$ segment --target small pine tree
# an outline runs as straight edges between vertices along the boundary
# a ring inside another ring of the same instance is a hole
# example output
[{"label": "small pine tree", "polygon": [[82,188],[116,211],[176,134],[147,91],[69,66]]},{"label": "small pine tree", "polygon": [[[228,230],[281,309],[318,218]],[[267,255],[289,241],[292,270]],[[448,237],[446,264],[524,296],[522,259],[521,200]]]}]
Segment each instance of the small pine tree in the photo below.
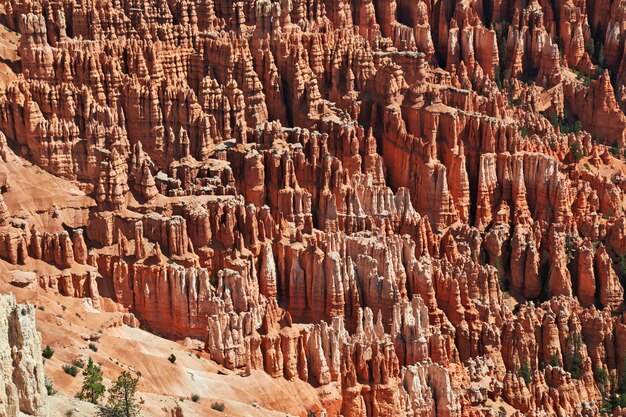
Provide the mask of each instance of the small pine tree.
[{"label": "small pine tree", "polygon": [[[572,126],[571,131],[574,133],[578,132],[582,130],[582,123],[580,120],[576,120]],[[587,85],[587,87],[590,83],[589,77],[585,77],[584,79],[585,81],[585,85]]]},{"label": "small pine tree", "polygon": [[48,345],[47,344],[45,348],[43,351],[42,356],[47,359],[51,359],[54,353],[54,350]]},{"label": "small pine tree", "polygon": [[604,52],[604,48],[603,44],[600,44],[599,50],[598,53],[598,65],[602,68],[604,68],[605,60]]},{"label": "small pine tree", "polygon": [[622,365],[622,369],[618,379],[618,383],[619,391],[622,394],[626,394],[626,357],[624,357]]},{"label": "small pine tree", "polygon": [[620,270],[625,277],[626,277],[626,254],[624,254],[619,257],[619,262]]},{"label": "small pine tree", "polygon": [[596,368],[594,371],[594,379],[598,388],[602,396],[604,400],[607,396],[609,385],[609,375],[606,369],[602,368]]},{"label": "small pine tree", "polygon": [[523,378],[527,386],[528,385],[529,385],[531,381],[531,371],[529,365],[527,361],[526,361],[521,364],[518,374],[518,376]]},{"label": "small pine tree", "polygon": [[585,46],[585,50],[589,55],[591,58],[595,53],[595,43],[593,39],[593,38],[590,37],[588,41],[586,42]]},{"label": "small pine tree", "polygon": [[97,404],[99,399],[104,395],[106,389],[102,382],[103,380],[101,367],[93,362],[90,356],[86,367],[83,372],[84,379],[81,391],[78,396],[94,404]]},{"label": "small pine tree", "polygon": [[100,417],[135,417],[140,415],[140,406],[135,397],[138,383],[138,378],[133,378],[130,372],[124,371],[119,376],[109,391],[109,397],[107,405],[101,408],[99,414]]},{"label": "small pine tree", "polygon": [[550,361],[550,365],[554,367],[556,367],[560,366],[560,362],[558,353],[555,352],[552,356]]},{"label": "small pine tree", "polygon": [[581,353],[582,343],[583,343],[581,335],[576,333],[567,338],[567,342],[572,345],[570,352],[567,356],[566,361],[566,367],[569,371],[573,378],[578,379],[581,377],[583,369],[583,358]]},{"label": "small pine tree", "polygon": [[[570,262],[574,259],[575,247],[571,234],[567,234],[565,240],[565,250],[568,261],[569,262]],[[574,143],[578,144],[578,141]]]},{"label": "small pine tree", "polygon": [[610,392],[603,393],[603,404],[602,411],[610,415],[617,407],[626,408],[626,359],[625,357],[621,372],[618,376],[617,382],[612,374],[609,378]]}]

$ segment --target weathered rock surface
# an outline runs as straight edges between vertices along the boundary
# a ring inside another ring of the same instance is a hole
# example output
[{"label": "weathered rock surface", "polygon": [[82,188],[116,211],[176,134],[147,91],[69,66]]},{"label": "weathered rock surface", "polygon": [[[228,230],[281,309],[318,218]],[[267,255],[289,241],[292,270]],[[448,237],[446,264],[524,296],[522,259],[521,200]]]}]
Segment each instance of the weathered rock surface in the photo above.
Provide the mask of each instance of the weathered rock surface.
[{"label": "weathered rock surface", "polygon": [[35,326],[35,311],[34,306],[27,304],[18,304],[12,294],[0,295],[0,412],[3,416],[14,417],[25,415],[34,416],[48,416],[47,399],[43,370],[41,337]]}]

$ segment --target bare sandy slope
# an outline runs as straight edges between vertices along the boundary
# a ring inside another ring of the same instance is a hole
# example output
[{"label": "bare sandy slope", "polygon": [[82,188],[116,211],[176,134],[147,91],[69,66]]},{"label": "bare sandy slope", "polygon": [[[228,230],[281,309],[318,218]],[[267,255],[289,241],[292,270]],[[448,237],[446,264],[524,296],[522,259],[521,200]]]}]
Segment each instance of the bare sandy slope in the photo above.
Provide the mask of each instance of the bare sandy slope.
[{"label": "bare sandy slope", "polygon": [[[69,410],[74,410],[74,415],[93,416],[96,410],[92,405],[72,398],[81,389],[82,376],[72,377],[63,371],[62,366],[78,359],[86,360],[90,357],[102,366],[107,387],[124,369],[140,375],[139,392],[144,416],[170,416],[173,409],[180,406],[185,416],[277,416],[294,415],[305,416],[308,409],[319,401],[315,389],[301,381],[287,381],[283,379],[273,379],[263,372],[255,370],[250,377],[242,377],[220,367],[200,352],[176,342],[163,339],[145,331],[122,325],[123,313],[104,313],[94,310],[88,301],[47,293],[36,287],[16,288],[0,281],[0,293],[13,292],[20,302],[27,301],[37,305],[37,326],[42,335],[44,346],[49,345],[56,351],[51,359],[45,361],[45,372],[52,380],[59,393],[51,397],[51,416],[62,416]],[[211,409],[211,404],[216,401],[224,402],[226,408],[223,413]],[[90,335],[97,347],[97,353],[88,348]],[[190,400],[193,393],[201,396],[197,403]],[[173,365],[167,359],[173,353],[177,359]]]},{"label": "bare sandy slope", "polygon": [[17,49],[19,42],[20,38],[19,34],[0,24],[0,58],[1,60],[13,62],[19,60]]},{"label": "bare sandy slope", "polygon": [[4,188],[2,195],[11,213],[19,215],[21,211],[26,218],[28,213],[39,222],[38,226],[42,226],[48,231],[62,230],[61,224],[84,224],[87,218],[87,210],[90,206],[95,205],[93,199],[85,195],[78,184],[53,175],[24,159],[15,155],[11,149],[7,149],[7,161],[0,161],[0,186]]}]

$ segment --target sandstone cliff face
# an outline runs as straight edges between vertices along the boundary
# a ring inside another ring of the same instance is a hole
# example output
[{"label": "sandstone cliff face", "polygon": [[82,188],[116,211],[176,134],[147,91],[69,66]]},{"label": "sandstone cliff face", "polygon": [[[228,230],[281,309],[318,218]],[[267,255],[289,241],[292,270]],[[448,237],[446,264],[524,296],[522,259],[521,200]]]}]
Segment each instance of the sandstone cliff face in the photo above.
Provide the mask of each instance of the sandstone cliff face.
[{"label": "sandstone cliff face", "polygon": [[22,415],[43,416],[49,416],[46,402],[47,396],[44,378],[41,350],[41,336],[35,328],[35,311],[33,306],[29,304],[17,304],[13,295],[0,295],[0,373],[2,377],[0,381],[0,411],[4,416],[11,417]]},{"label": "sandstone cliff face", "polygon": [[[624,314],[625,210],[626,171],[620,149],[625,148],[623,2],[475,2],[270,0],[137,2],[8,1],[0,20],[20,32],[21,72],[0,91],[0,257],[9,270],[36,271],[31,282],[17,282],[85,300],[96,309],[126,309],[146,328],[168,338],[199,338],[213,361],[244,375],[259,369],[276,378],[299,379],[319,388],[327,412],[346,416],[491,416],[493,404],[506,403],[523,415],[598,415],[604,398],[593,372],[599,368],[618,378],[626,349]],[[32,202],[19,193],[32,179],[25,157],[42,169],[33,178],[63,178],[68,188],[57,193],[85,197],[59,206],[38,189]]]}]

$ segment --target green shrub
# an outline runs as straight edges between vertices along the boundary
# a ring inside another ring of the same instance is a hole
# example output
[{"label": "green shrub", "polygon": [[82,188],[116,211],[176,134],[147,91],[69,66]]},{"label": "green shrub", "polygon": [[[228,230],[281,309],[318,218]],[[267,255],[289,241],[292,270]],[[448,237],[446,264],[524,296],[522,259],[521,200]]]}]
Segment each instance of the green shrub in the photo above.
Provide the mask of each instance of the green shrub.
[{"label": "green shrub", "polygon": [[44,383],[47,393],[49,396],[54,395],[57,393],[56,388],[55,390],[53,382],[46,374],[45,378],[45,382]]},{"label": "green shrub", "polygon": [[571,68],[571,69],[576,75],[577,80],[582,81],[585,86],[589,86],[591,81],[589,77],[587,75],[580,71],[574,68]]},{"label": "green shrub", "polygon": [[519,129],[520,135],[524,138],[528,137],[529,136],[528,129],[526,126],[521,126]]},{"label": "green shrub", "polygon": [[572,155],[575,161],[577,162],[584,157],[583,153],[582,153],[580,144],[578,140],[575,140],[572,145],[571,147]]},{"label": "green shrub", "polygon": [[222,412],[225,410],[225,404],[222,402],[214,402],[211,404],[211,408],[214,410]]},{"label": "green shrub", "polygon": [[93,343],[89,343],[88,348],[93,351],[96,352],[98,351],[98,347]]},{"label": "green shrub", "polygon": [[200,398],[201,397],[197,394],[193,394],[191,397],[191,400],[194,402],[198,402]]},{"label": "green shrub", "polygon": [[42,354],[43,357],[47,359],[51,359],[54,353],[54,351],[48,344],[43,351]]},{"label": "green shrub", "polygon": [[77,359],[73,361],[72,364],[73,365],[78,368],[83,369],[85,365],[85,362],[81,359]]},{"label": "green shrub", "polygon": [[569,262],[570,262],[574,259],[575,247],[573,240],[570,234],[567,234],[565,238],[565,250],[568,261]]},{"label": "green shrub", "polygon": [[555,116],[551,116],[547,118],[553,126],[558,129],[563,134],[576,133],[582,130],[582,125],[581,121],[577,119],[572,123],[569,122],[569,118],[567,112],[564,110],[563,118],[558,118]]},{"label": "green shrub", "polygon": [[176,357],[174,354],[171,354],[168,358],[168,359],[171,363],[175,363],[177,358]]},{"label": "green shrub", "polygon": [[66,374],[73,376],[71,377],[76,377],[79,371],[79,368],[73,365],[67,364],[62,366],[62,368]]},{"label": "green shrub", "polygon": [[[612,414],[617,407],[626,407],[626,367],[624,367],[617,383],[613,375],[609,376],[609,382],[604,386],[610,385],[610,391],[605,388],[604,392],[599,386],[603,398],[602,411],[606,414]],[[626,358],[624,364],[626,366]]]}]

